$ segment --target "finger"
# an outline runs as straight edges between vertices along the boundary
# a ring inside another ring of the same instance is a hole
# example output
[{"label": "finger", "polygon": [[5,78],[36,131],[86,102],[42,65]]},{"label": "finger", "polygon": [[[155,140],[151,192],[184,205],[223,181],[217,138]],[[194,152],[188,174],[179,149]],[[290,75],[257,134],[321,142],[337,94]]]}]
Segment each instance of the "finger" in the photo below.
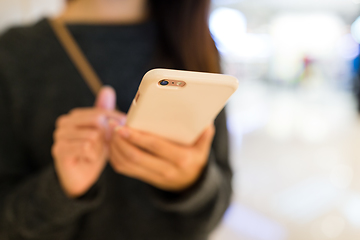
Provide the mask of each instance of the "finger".
[{"label": "finger", "polygon": [[67,127],[69,126],[86,127],[103,128],[107,126],[108,122],[108,119],[114,119],[120,122],[124,121],[126,119],[126,115],[122,113],[114,111],[103,110],[99,109],[75,109],[70,112],[70,114],[59,117],[56,124],[57,127]]},{"label": "finger", "polygon": [[202,151],[209,151],[210,148],[212,143],[215,132],[215,126],[212,124],[206,128],[194,145],[194,148],[199,150]]},{"label": "finger", "polygon": [[126,121],[126,114],[122,112],[115,110],[111,110],[95,108],[77,108],[72,110],[71,110],[69,114],[72,117],[86,116],[91,117],[99,115],[105,115],[107,118],[116,120],[117,121],[122,121],[125,119]]},{"label": "finger", "polygon": [[108,121],[108,125],[106,129],[106,141],[109,142],[111,140],[112,136],[115,132],[115,128],[117,128],[121,126],[124,126],[126,122],[126,118],[125,117],[124,121],[120,122],[113,119],[109,119]]},{"label": "finger", "polygon": [[181,158],[184,152],[187,147],[185,146],[181,146],[175,143],[169,141],[158,136],[142,132],[132,129],[125,127],[120,127],[116,129],[117,135],[121,135],[120,136],[136,146],[137,146],[161,158],[169,160],[174,160],[174,156]]},{"label": "finger", "polygon": [[59,159],[65,159],[84,160],[89,162],[93,162],[98,160],[102,156],[105,149],[100,147],[94,147],[92,143],[88,141],[74,140],[69,141],[65,140],[58,142],[54,144],[53,151],[53,156],[54,154],[56,160],[59,161]]},{"label": "finger", "polygon": [[97,130],[98,129],[86,128],[72,128],[66,127],[68,128],[61,128],[57,129],[54,133],[54,139],[57,140],[88,140],[94,143],[104,143],[105,137],[103,131]]},{"label": "finger", "polygon": [[145,152],[127,141],[123,139],[119,136],[115,136],[113,142],[112,140],[112,145],[114,149],[120,151],[127,161],[132,163],[143,168],[165,177],[168,175],[172,174],[176,171],[175,166],[167,161],[157,158],[146,152]]},{"label": "finger", "polygon": [[157,183],[161,182],[161,178],[160,175],[146,169],[127,160],[127,157],[120,151],[114,146],[110,146],[110,163],[115,170],[117,172],[129,177],[135,178],[151,184],[153,183]]},{"label": "finger", "polygon": [[100,91],[98,95],[95,103],[95,107],[100,109],[104,109],[111,110],[115,109],[116,103],[116,94],[115,90],[112,87],[108,86],[104,86]]}]

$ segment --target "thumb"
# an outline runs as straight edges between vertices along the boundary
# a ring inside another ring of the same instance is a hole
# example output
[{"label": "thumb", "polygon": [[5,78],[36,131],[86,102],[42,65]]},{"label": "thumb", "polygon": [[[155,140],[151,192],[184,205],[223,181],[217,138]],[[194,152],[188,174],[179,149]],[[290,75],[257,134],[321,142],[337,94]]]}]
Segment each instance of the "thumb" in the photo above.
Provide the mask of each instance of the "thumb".
[{"label": "thumb", "polygon": [[112,87],[108,86],[106,86],[102,88],[98,94],[95,103],[95,107],[100,109],[109,110],[114,110],[116,105],[116,95],[115,91]]},{"label": "thumb", "polygon": [[208,151],[210,149],[213,138],[215,134],[215,128],[214,124],[211,124],[211,125],[207,127],[197,141],[196,140],[195,147],[197,148]]}]

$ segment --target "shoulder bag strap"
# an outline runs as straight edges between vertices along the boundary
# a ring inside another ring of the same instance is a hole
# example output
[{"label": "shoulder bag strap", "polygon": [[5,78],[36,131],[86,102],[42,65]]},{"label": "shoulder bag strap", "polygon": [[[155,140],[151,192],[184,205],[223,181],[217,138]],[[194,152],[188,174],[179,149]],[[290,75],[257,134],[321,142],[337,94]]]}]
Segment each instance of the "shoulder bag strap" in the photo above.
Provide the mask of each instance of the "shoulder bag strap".
[{"label": "shoulder bag strap", "polygon": [[63,22],[59,18],[54,20],[49,20],[51,26],[60,42],[63,46],[72,61],[87,84],[94,94],[96,96],[100,90],[103,84],[91,65],[88,61],[78,45],[69,31],[65,26]]}]

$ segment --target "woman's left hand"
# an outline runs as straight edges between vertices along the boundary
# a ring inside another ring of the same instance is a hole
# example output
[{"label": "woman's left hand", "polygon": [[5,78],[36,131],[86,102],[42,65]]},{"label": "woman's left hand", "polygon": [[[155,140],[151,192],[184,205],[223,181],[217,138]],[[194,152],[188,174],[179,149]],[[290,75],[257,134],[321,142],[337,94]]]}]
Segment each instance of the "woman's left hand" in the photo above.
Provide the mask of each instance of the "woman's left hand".
[{"label": "woman's left hand", "polygon": [[110,163],[115,171],[124,175],[141,180],[160,189],[168,191],[182,191],[194,184],[200,175],[207,161],[213,137],[216,129],[211,125],[205,130],[193,146],[183,146],[154,135],[142,132],[126,127],[122,127],[115,130],[110,145]]}]

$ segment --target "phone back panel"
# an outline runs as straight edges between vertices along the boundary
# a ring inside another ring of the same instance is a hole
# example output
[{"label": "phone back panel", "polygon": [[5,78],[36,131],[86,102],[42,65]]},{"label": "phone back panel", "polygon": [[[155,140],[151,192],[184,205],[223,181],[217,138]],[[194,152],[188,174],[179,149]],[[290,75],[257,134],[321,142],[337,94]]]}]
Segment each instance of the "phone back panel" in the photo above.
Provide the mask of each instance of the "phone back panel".
[{"label": "phone back panel", "polygon": [[[139,87],[137,97],[133,101],[128,114],[127,125],[132,128],[155,134],[179,143],[188,145],[193,144],[206,127],[212,122],[225,105],[230,96],[236,91],[238,84],[237,79],[231,76],[226,75],[163,69],[154,69],[145,74]],[[178,80],[187,82],[184,87],[170,86],[162,86],[158,84],[162,80]]]}]

